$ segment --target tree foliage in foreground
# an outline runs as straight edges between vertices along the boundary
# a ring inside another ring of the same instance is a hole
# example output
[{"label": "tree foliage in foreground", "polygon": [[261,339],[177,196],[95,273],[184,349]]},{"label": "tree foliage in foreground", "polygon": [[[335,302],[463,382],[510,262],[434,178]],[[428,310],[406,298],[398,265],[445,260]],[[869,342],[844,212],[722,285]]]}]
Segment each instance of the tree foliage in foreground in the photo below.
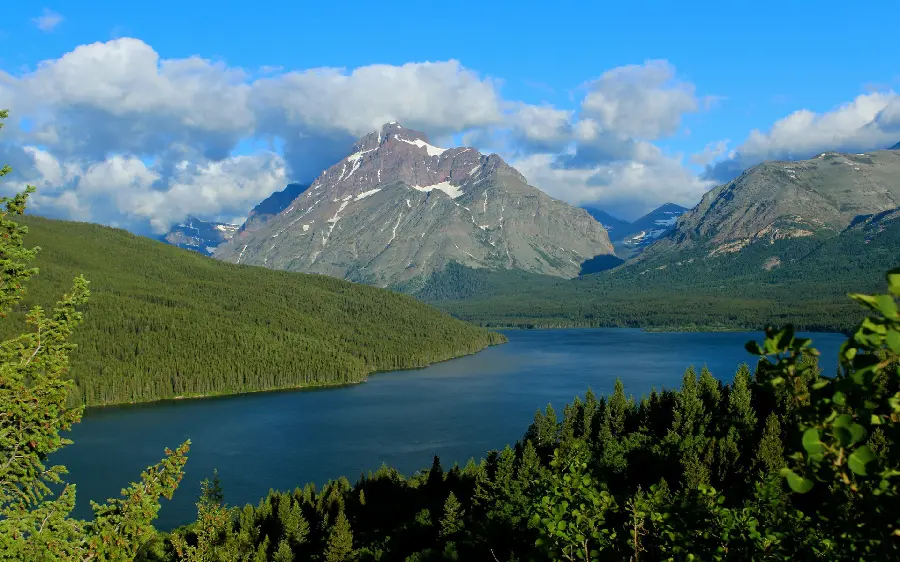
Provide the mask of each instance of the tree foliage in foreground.
[{"label": "tree foliage in foreground", "polygon": [[870,311],[841,349],[839,373],[822,374],[811,341],[795,337],[792,327],[767,330],[763,343],[749,342],[747,349],[760,357],[756,367],[740,366],[730,384],[723,384],[706,369],[685,371],[680,389],[656,391],[638,400],[628,397],[620,380],[609,396],[599,397],[590,391],[565,407],[561,417],[550,407],[538,412],[520,443],[488,454],[486,459],[445,471],[436,457],[431,468],[407,478],[386,466],[352,484],[344,477],[317,489],[313,484],[287,492],[271,492],[259,504],[230,509],[221,499],[200,509],[200,522],[161,536],[146,560],[180,560],[177,545],[208,544],[210,533],[216,536],[215,554],[203,560],[504,561],[775,560],[888,560],[900,558],[900,434],[900,318],[896,309],[900,290],[900,269],[888,274],[890,295],[852,295]]},{"label": "tree foliage in foreground", "polygon": [[[142,473],[140,481],[122,490],[122,496],[102,505],[92,502],[94,520],[82,521],[69,517],[75,503],[75,486],[64,482],[65,466],[48,466],[49,455],[72,442],[59,435],[81,419],[81,408],[67,407],[67,398],[74,385],[68,374],[68,357],[74,346],[69,340],[73,330],[83,321],[80,309],[89,297],[88,282],[81,276],[75,278],[70,291],[48,312],[38,306],[30,308],[25,319],[31,330],[0,343],[0,560],[21,561],[129,561],[134,559],[143,545],[157,535],[151,524],[159,510],[159,497],[170,497],[180,482],[189,442],[174,451],[166,450],[166,459]],[[24,297],[26,283],[38,271],[29,265],[37,254],[37,248],[28,249],[22,244],[27,228],[16,223],[11,218],[23,214],[28,196],[34,190],[30,187],[16,196],[0,198],[0,316],[5,318]],[[9,166],[0,170],[0,178],[10,172]]]}]

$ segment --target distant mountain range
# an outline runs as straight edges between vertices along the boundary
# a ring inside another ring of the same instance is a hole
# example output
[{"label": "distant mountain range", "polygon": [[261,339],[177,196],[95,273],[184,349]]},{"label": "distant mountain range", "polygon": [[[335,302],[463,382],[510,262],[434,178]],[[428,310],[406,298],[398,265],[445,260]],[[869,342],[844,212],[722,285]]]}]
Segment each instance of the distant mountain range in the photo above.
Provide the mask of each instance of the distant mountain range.
[{"label": "distant mountain range", "polygon": [[[616,256],[623,260],[631,258],[653,242],[671,232],[678,218],[689,209],[673,203],[666,203],[634,221],[630,222],[619,219],[595,207],[582,207],[606,228],[615,249]],[[611,265],[615,262],[604,260],[605,265]]]},{"label": "distant mountain range", "polygon": [[[842,251],[853,252],[857,284],[861,270],[900,265],[894,243],[900,224],[900,147],[863,154],[824,153],[805,161],[765,162],[745,171],[741,176],[708,192],[693,210],[669,203],[630,223],[594,207],[577,209],[544,195],[496,155],[484,155],[471,148],[444,149],[433,146],[423,134],[391,123],[357,141],[352,153],[324,172],[311,186],[292,184],[254,207],[241,227],[190,219],[166,236],[169,242],[232,262],[323,274],[402,290],[433,302],[478,298],[506,318],[526,318],[529,300],[521,297],[524,291],[540,297],[544,309],[565,310],[571,298],[573,310],[596,298],[591,292],[560,290],[556,279],[583,276],[600,279],[613,299],[616,289],[637,284],[644,290],[682,287],[699,298],[703,278],[727,287],[732,279],[786,275],[798,282],[827,263],[836,272]],[[823,295],[842,284],[851,273],[819,275]]]},{"label": "distant mountain range", "polygon": [[183,248],[196,251],[207,256],[211,256],[217,246],[231,239],[239,229],[240,225],[229,224],[202,220],[192,216],[188,216],[184,223],[178,224],[171,228],[161,239],[168,243]]},{"label": "distant mountain range", "polygon": [[321,274],[412,292],[436,271],[443,271],[449,263],[492,270],[513,269],[560,277],[577,277],[585,260],[614,253],[606,231],[587,212],[550,197],[528,183],[522,175],[495,154],[485,155],[472,148],[438,148],[422,133],[391,122],[358,140],[349,155],[326,170],[285,209],[254,230],[248,229],[216,249],[214,257],[236,263]]},{"label": "distant mountain range", "polygon": [[899,142],[891,147],[890,146],[890,150],[900,150],[900,142]]}]

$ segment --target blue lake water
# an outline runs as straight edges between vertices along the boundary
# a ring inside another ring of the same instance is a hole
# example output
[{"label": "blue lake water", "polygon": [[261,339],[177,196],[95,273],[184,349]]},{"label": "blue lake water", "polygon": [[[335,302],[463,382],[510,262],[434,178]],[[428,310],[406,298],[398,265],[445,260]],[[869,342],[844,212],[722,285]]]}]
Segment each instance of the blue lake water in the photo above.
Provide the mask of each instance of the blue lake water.
[{"label": "blue lake water", "polygon": [[[239,396],[91,409],[69,435],[76,443],[56,454],[52,461],[69,467],[68,481],[77,484],[77,516],[90,517],[89,501],[115,496],[144,469],[162,457],[164,449],[192,439],[185,478],[172,501],[164,500],[157,528],[166,529],[194,520],[200,481],[218,468],[228,504],[255,503],[271,489],[287,490],[310,481],[320,484],[345,474],[351,481],[385,463],[408,474],[431,465],[432,455],[440,455],[444,469],[521,439],[536,410],[552,403],[559,413],[564,405],[591,387],[597,394],[611,393],[616,377],[622,378],[626,392],[638,397],[654,388],[677,387],[687,366],[708,366],[715,377],[728,382],[742,361],[753,365],[755,358],[743,349],[749,339],[762,340],[762,333],[657,333],[628,329],[562,329],[506,332],[510,343],[420,370],[377,374],[363,384],[341,388],[248,394]],[[826,374],[835,372],[837,351],[844,337],[837,334],[813,334],[814,344],[822,353],[821,366]]]}]

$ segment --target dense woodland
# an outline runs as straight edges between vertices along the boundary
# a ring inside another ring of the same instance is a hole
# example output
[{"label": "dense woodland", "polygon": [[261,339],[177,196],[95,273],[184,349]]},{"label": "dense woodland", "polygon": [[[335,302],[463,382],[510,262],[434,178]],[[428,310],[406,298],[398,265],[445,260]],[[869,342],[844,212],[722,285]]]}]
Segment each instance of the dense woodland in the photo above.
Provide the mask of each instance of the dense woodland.
[{"label": "dense woodland", "polygon": [[[416,296],[458,317],[486,327],[633,327],[668,330],[760,330],[769,325],[793,324],[800,330],[850,332],[863,315],[845,296],[850,291],[878,291],[884,288],[880,273],[900,265],[900,219],[884,223],[874,232],[851,228],[835,237],[786,240],[751,245],[735,254],[712,258],[699,251],[660,256],[651,261],[638,261],[613,270],[566,280],[521,272],[476,270],[454,264],[434,276]],[[775,255],[782,261],[770,271],[764,267]]]},{"label": "dense woodland", "polygon": [[[50,305],[81,273],[89,280],[92,297],[84,309],[85,321],[76,334],[71,373],[77,383],[72,400],[87,405],[148,401],[181,396],[221,394],[294,387],[354,383],[375,371],[417,367],[480,350],[488,345],[504,341],[503,336],[460,322],[407,296],[322,276],[281,272],[224,263],[120,230],[93,224],[51,220],[25,216],[19,221],[28,228],[27,243],[41,247],[34,264],[39,270],[19,308],[33,304]],[[13,315],[0,328],[0,338],[23,330],[23,315]]]}]

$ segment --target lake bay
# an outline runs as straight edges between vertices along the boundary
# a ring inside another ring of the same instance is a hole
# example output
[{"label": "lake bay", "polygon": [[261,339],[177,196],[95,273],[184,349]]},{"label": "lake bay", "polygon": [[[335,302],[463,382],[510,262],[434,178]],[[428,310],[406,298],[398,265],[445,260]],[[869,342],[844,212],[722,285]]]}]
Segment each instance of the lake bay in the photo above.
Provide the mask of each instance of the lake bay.
[{"label": "lake bay", "polygon": [[[762,340],[762,333],[734,332],[706,333],[664,333],[625,329],[508,330],[509,343],[419,370],[376,374],[363,384],[339,388],[261,393],[226,397],[91,409],[68,436],[76,442],[50,459],[69,467],[68,481],[77,484],[76,516],[90,517],[89,500],[102,501],[117,494],[144,469],[161,458],[165,447],[173,448],[189,437],[192,441],[185,477],[172,501],[164,501],[156,527],[166,529],[195,520],[199,481],[218,468],[228,505],[254,504],[271,489],[289,490],[310,481],[321,485],[327,480],[346,475],[351,481],[384,463],[406,474],[430,467],[433,455],[439,455],[445,469],[521,439],[536,410],[552,403],[560,414],[563,406],[590,387],[598,394],[610,393],[617,377],[622,379],[626,393],[638,398],[653,389],[677,387],[687,366],[708,366],[715,377],[729,383],[740,363],[756,364],[743,345],[750,339]],[[835,372],[837,350],[845,338],[838,334],[813,334],[814,344],[822,353],[820,366],[828,376]]]}]

